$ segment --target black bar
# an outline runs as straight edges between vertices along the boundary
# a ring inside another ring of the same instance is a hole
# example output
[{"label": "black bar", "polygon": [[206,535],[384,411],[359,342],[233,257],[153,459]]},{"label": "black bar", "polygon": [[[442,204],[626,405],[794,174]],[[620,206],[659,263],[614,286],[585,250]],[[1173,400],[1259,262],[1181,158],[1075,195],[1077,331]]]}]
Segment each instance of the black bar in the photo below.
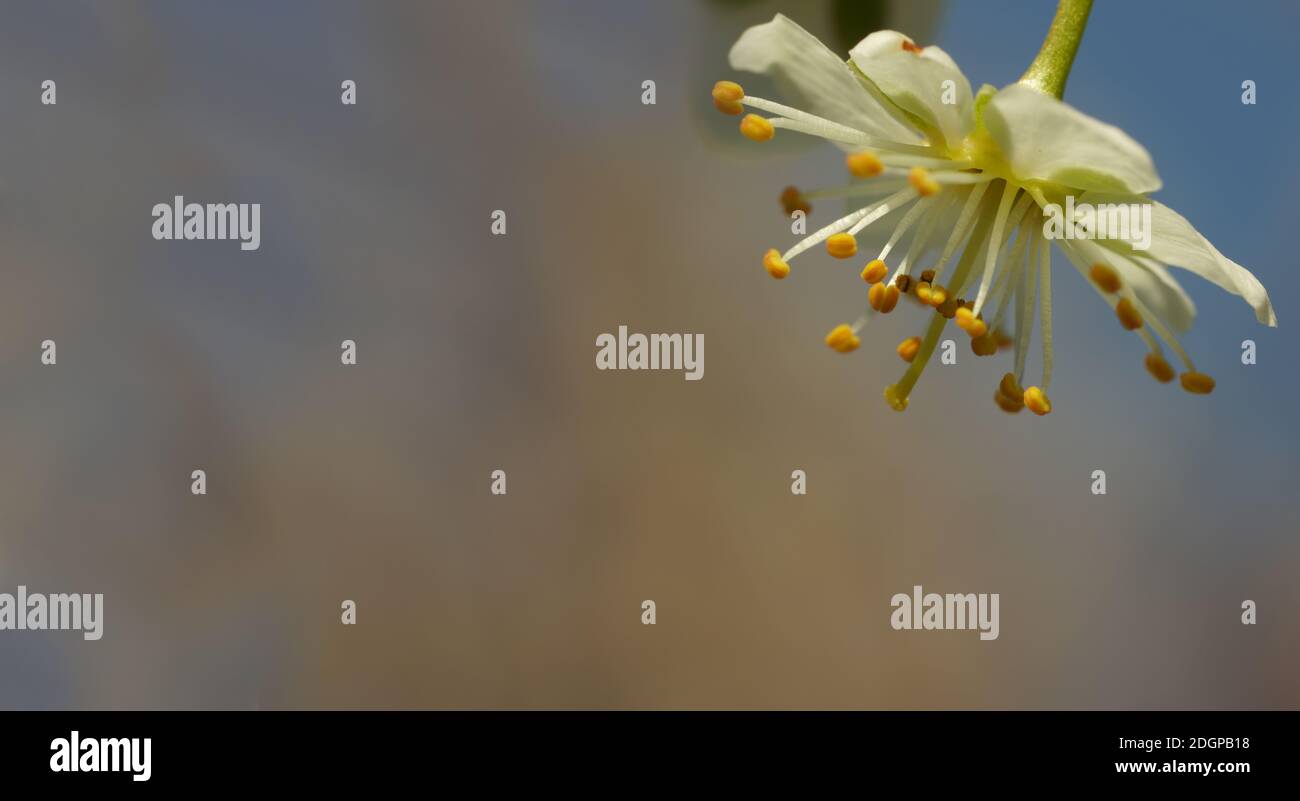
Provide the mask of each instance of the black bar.
[{"label": "black bar", "polygon": [[[0,740],[4,781],[86,789],[104,786],[235,789],[292,782],[295,787],[376,789],[420,784],[445,788],[453,781],[549,785],[596,782],[597,772],[610,771],[648,781],[699,774],[742,784],[841,778],[881,788],[889,777],[924,787],[955,782],[965,786],[1058,788],[1097,784],[1183,787],[1193,781],[1214,789],[1238,788],[1261,780],[1290,783],[1297,737],[1294,712],[418,712],[68,712],[7,714]],[[70,748],[74,731],[86,766],[102,756],[123,756],[121,738],[137,738],[134,755],[142,757],[144,737],[149,739],[149,779],[135,780],[144,771],[90,772],[51,769],[51,761]]]}]

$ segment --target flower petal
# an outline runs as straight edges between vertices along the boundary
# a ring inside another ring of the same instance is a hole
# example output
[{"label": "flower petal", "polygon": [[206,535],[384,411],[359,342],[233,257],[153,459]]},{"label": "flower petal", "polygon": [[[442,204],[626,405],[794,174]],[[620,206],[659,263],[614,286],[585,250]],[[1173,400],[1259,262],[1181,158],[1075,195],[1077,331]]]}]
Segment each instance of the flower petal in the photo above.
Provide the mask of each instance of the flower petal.
[{"label": "flower petal", "polygon": [[863,84],[861,80],[843,60],[811,34],[783,15],[777,14],[772,21],[747,29],[731,49],[728,60],[734,69],[769,75],[776,81],[781,92],[789,97],[791,103],[808,112],[887,140],[908,144],[920,141],[917,134],[897,119]]},{"label": "flower petal", "polygon": [[1148,151],[1119,128],[1097,120],[1050,96],[1023,84],[1013,84],[994,94],[982,111],[983,122],[1007,159],[1016,177],[1022,181],[1034,179],[1053,182],[1078,189],[1120,191],[1143,193],[1158,190],[1162,184]]},{"label": "flower petal", "polygon": [[[940,48],[933,46],[918,48],[909,37],[894,31],[878,31],[867,36],[850,51],[852,61],[890,101],[918,119],[941,136],[949,147],[956,148],[973,128],[973,102],[970,84],[952,59]],[[943,102],[951,96],[952,103]]]},{"label": "flower petal", "polygon": [[[1098,205],[1110,203],[1145,203],[1151,205],[1151,242],[1148,250],[1135,252],[1162,263],[1184,268],[1204,278],[1230,293],[1240,296],[1254,308],[1258,322],[1273,327],[1277,324],[1276,316],[1266,290],[1258,279],[1247,269],[1224,256],[1184,218],[1170,208],[1148,198],[1121,194],[1089,192],[1083,194],[1077,202]],[[1114,242],[1115,247],[1132,248],[1128,243]]]}]

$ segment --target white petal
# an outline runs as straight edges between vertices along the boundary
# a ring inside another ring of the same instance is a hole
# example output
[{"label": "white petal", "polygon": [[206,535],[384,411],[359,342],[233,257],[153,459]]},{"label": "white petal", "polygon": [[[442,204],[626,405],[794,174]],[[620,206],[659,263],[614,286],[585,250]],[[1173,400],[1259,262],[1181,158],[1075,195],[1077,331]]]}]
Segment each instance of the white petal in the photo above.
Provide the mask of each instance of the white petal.
[{"label": "white petal", "polygon": [[[852,61],[890,101],[916,117],[943,137],[949,147],[957,147],[973,127],[973,102],[970,84],[952,59],[940,48],[926,45],[919,53],[904,47],[914,45],[911,39],[896,31],[878,31],[867,36],[850,51]],[[943,102],[949,94],[954,103]]]},{"label": "white petal", "polygon": [[748,28],[731,49],[728,60],[734,69],[769,75],[776,81],[781,92],[789,97],[791,105],[824,118],[891,141],[911,144],[919,141],[917,134],[899,121],[871,93],[843,60],[808,32],[783,15],[777,14],[771,22]]},{"label": "white petal", "polygon": [[1277,326],[1276,316],[1265,288],[1251,272],[1223,255],[1183,217],[1168,207],[1148,198],[1112,193],[1088,192],[1079,198],[1078,203],[1086,202],[1096,205],[1108,203],[1149,203],[1151,207],[1151,242],[1148,251],[1135,251],[1162,263],[1184,268],[1208,280],[1226,291],[1242,297],[1255,311],[1258,321],[1269,326]]},{"label": "white petal", "polygon": [[1016,177],[1022,180],[1038,179],[1084,190],[1105,190],[1143,193],[1158,190],[1162,184],[1148,151],[1119,128],[1099,121],[1050,96],[1023,84],[1013,84],[996,93],[983,109],[983,122],[1009,162]]},{"label": "white petal", "polygon": [[1067,255],[1073,255],[1077,264],[1082,264],[1085,272],[1092,264],[1103,263],[1115,269],[1125,284],[1132,289],[1145,306],[1169,327],[1180,333],[1186,332],[1191,326],[1196,313],[1194,304],[1178,282],[1163,266],[1146,262],[1140,263],[1117,251],[1103,245],[1103,241],[1058,239],[1055,243],[1067,250]]}]

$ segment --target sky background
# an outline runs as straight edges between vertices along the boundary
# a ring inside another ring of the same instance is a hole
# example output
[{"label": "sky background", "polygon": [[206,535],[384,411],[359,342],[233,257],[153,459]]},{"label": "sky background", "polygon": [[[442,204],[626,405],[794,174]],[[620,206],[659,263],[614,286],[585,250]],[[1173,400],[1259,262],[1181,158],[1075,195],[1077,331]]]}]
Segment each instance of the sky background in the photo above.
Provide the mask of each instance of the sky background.
[{"label": "sky background", "polygon": [[[88,643],[72,632],[0,632],[0,706],[7,708],[1294,708],[1300,705],[1300,564],[1297,433],[1296,187],[1300,185],[1297,6],[1284,2],[1097,2],[1065,95],[1067,102],[1130,133],[1153,153],[1169,204],[1270,289],[1280,327],[1260,328],[1247,304],[1182,271],[1199,315],[1184,344],[1219,387],[1205,398],[1154,383],[1141,367],[1143,351],[1059,256],[1055,261],[1056,364],[1050,417],[1003,416],[988,398],[1004,367],[960,349],[956,366],[930,365],[902,416],[880,397],[903,370],[893,347],[921,325],[906,312],[873,327],[850,358],[829,352],[821,337],[862,308],[864,288],[817,253],[798,281],[771,282],[757,266],[762,251],[791,239],[776,199],[783,186],[839,183],[843,156],[829,144],[782,135],[767,148],[744,140],[708,100],[737,36],[781,10],[844,52],[865,20],[944,47],[975,85],[1012,83],[1034,56],[1054,10],[1053,2],[559,2],[541,2],[54,3],[0,6],[0,105],[6,110],[0,209],[5,265],[0,274],[0,591],[105,593],[104,639]],[[179,193],[196,202],[261,202],[262,248],[243,253],[234,242],[154,242],[149,209]],[[891,630],[889,598],[917,584],[936,592],[1000,593],[1001,636]],[[595,370],[595,338],[618,329],[704,334],[706,376]],[[492,210],[508,211],[508,236],[488,235]],[[340,340],[357,341],[359,364],[339,364]],[[507,470],[509,495],[489,494],[492,470]],[[208,471],[208,496],[188,492],[194,468]],[[39,364],[43,339],[57,340],[58,366]],[[808,495],[790,495],[791,470],[807,471]],[[640,625],[642,599],[657,601],[658,625]],[[358,82],[357,106],[339,104],[342,80]],[[340,625],[342,600],[358,602],[358,625]],[[39,104],[44,79],[58,81],[58,105]],[[1092,470],[1107,470],[1108,495],[1091,495]],[[1258,342],[1258,365],[1239,363],[1245,338]],[[1258,625],[1240,624],[1242,600],[1258,603]],[[1239,102],[1244,79],[1257,81],[1257,105]],[[657,104],[639,102],[645,79],[657,81]],[[834,219],[827,203],[813,209],[813,226]]]}]

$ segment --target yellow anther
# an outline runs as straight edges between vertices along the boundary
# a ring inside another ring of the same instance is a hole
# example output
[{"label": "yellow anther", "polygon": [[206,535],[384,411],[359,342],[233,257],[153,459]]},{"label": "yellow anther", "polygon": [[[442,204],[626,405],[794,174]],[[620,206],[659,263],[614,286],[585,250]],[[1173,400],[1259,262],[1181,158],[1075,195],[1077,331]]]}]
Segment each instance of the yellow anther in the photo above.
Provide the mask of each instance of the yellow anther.
[{"label": "yellow anther", "polygon": [[999,392],[995,392],[993,397],[997,405],[1004,411],[1010,414],[1017,414],[1024,408],[1024,404],[1022,400],[1009,398]]},{"label": "yellow anther", "polygon": [[1050,413],[1052,409],[1051,403],[1045,393],[1038,387],[1034,386],[1025,390],[1023,397],[1023,402],[1031,411],[1040,416],[1046,415]]},{"label": "yellow anther", "polygon": [[1105,292],[1112,294],[1118,292],[1122,285],[1120,278],[1117,272],[1109,266],[1099,263],[1093,265],[1090,269],[1089,276],[1094,283]]},{"label": "yellow anther", "polygon": [[876,284],[882,281],[887,273],[887,265],[882,261],[878,259],[869,262],[863,270],[861,275],[864,281],[871,284]]},{"label": "yellow anther", "polygon": [[1193,371],[1185,372],[1180,375],[1180,382],[1183,388],[1190,393],[1199,394],[1208,394],[1212,392],[1215,386],[1215,382],[1213,378],[1205,374]]},{"label": "yellow anther", "polygon": [[825,341],[828,346],[840,353],[850,353],[858,348],[860,341],[849,325],[841,324],[833,329],[826,337]]},{"label": "yellow anther", "polygon": [[1024,391],[1013,373],[1007,372],[999,382],[998,393],[1002,395],[1006,398],[1019,404],[1023,404]]},{"label": "yellow anther", "polygon": [[741,102],[744,96],[744,90],[740,85],[734,82],[725,80],[716,82],[712,90],[713,103],[718,110],[729,115],[737,115],[743,112],[743,106]]},{"label": "yellow anther", "polygon": [[775,279],[783,279],[789,275],[790,271],[789,265],[781,258],[781,254],[775,249],[769,249],[765,254],[763,258],[763,264],[767,272]]},{"label": "yellow anther", "polygon": [[924,281],[917,282],[915,294],[918,300],[923,303],[929,305],[932,299],[932,288],[930,284]]},{"label": "yellow anther", "polygon": [[932,285],[930,292],[930,305],[937,308],[945,304],[948,301],[946,288],[940,285]]},{"label": "yellow anther", "polygon": [[[883,314],[891,312],[896,306],[900,296],[900,292],[896,286],[890,285],[885,287],[879,311]],[[884,286],[882,283],[874,286]]]},{"label": "yellow anther", "polygon": [[885,166],[881,160],[873,153],[869,151],[861,151],[846,155],[846,164],[848,169],[853,176],[861,178],[866,178],[878,175],[884,170]]},{"label": "yellow anther", "polygon": [[988,331],[987,324],[981,319],[975,316],[969,307],[962,306],[955,311],[955,320],[958,326],[968,333],[973,338],[983,337]]},{"label": "yellow anther", "polygon": [[936,194],[940,191],[941,186],[932,176],[929,171],[922,167],[917,166],[912,168],[909,174],[909,181],[912,187],[923,197],[931,196]]},{"label": "yellow anther", "polygon": [[1115,309],[1118,318],[1125,329],[1130,330],[1136,330],[1142,327],[1143,323],[1141,315],[1135,307],[1133,303],[1127,298],[1121,298]]},{"label": "yellow anther", "polygon": [[779,199],[784,211],[787,216],[793,215],[795,211],[801,211],[806,215],[811,213],[811,206],[806,200],[800,191],[795,186],[789,186],[784,189],[780,195]]},{"label": "yellow anther", "polygon": [[849,258],[857,254],[857,245],[855,237],[851,234],[847,233],[837,233],[829,237],[826,241],[827,252],[833,257],[842,259]]},{"label": "yellow anther", "polygon": [[876,311],[880,311],[883,305],[886,289],[886,285],[882,283],[873,283],[869,289],[868,298],[869,305]]},{"label": "yellow anther", "polygon": [[771,122],[753,113],[745,115],[740,124],[740,131],[747,138],[756,142],[764,142],[773,138],[775,130]]},{"label": "yellow anther", "polygon": [[1148,372],[1155,378],[1162,383],[1169,383],[1174,377],[1176,373],[1160,353],[1150,352],[1145,356],[1145,365]]},{"label": "yellow anther", "polygon": [[921,336],[914,336],[904,340],[898,345],[897,350],[898,355],[905,361],[911,363],[914,359],[919,351],[922,341]]},{"label": "yellow anther", "polygon": [[886,387],[883,394],[887,402],[895,411],[902,412],[907,408],[908,400],[906,397],[900,397],[895,386],[891,385]]},{"label": "yellow anther", "polygon": [[978,356],[990,356],[996,354],[998,350],[998,346],[995,338],[992,333],[985,333],[985,335],[971,338],[971,350]]}]

